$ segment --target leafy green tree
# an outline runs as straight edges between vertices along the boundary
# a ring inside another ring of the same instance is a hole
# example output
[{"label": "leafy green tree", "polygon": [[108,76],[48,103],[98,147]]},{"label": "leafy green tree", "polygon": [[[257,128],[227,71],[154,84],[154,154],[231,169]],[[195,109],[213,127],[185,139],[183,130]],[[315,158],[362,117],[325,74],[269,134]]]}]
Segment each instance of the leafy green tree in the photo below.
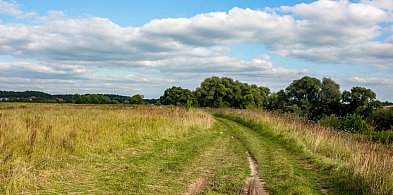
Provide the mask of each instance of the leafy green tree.
[{"label": "leafy green tree", "polygon": [[226,107],[230,107],[234,101],[239,98],[241,92],[241,88],[235,89],[237,90],[237,94],[233,92],[235,85],[233,79],[225,77],[223,78],[216,77],[212,77],[206,79],[202,82],[200,87],[197,88],[195,93],[199,103],[203,107],[213,107],[217,108]]},{"label": "leafy green tree", "polygon": [[101,102],[100,103],[98,95],[89,95],[90,99],[91,99],[91,103],[94,104],[100,104]]},{"label": "leafy green tree", "polygon": [[287,107],[289,106],[289,98],[287,94],[286,94],[284,90],[281,90],[275,93],[272,93],[269,97],[268,104],[267,108],[270,110],[275,110],[281,112],[285,112]]},{"label": "leafy green tree", "polygon": [[365,117],[369,116],[375,109],[381,107],[381,103],[380,102],[376,100],[376,94],[370,89],[356,86],[352,88],[350,92],[348,91],[344,91],[342,95],[342,98],[344,110],[345,113],[350,114],[355,113]]},{"label": "leafy green tree", "polygon": [[103,95],[94,94],[90,94],[84,95],[75,94],[71,99],[71,102],[73,102],[77,104],[110,104],[111,102],[110,98]]},{"label": "leafy green tree", "polygon": [[119,104],[121,103],[117,100],[111,100],[110,103],[113,104]]},{"label": "leafy green tree", "polygon": [[137,95],[132,96],[129,101],[130,104],[144,104],[144,99],[143,101],[144,96],[139,94],[135,94]]},{"label": "leafy green tree", "polygon": [[294,80],[286,89],[286,92],[288,96],[291,105],[296,104],[302,111],[301,115],[302,115],[311,119],[315,119],[320,113],[318,112],[319,109],[320,92],[322,85],[320,80],[309,76],[305,76],[298,80]]},{"label": "leafy green tree", "polygon": [[271,91],[265,87],[259,87],[256,85],[250,85],[246,83],[242,83],[226,77],[218,78],[220,77],[212,77],[204,80],[201,84],[201,86],[196,89],[195,94],[200,106],[205,107],[214,107],[218,108],[223,107],[246,108],[257,108],[266,107],[268,102],[268,95]]},{"label": "leafy green tree", "polygon": [[161,104],[168,105],[186,106],[189,107],[195,106],[197,105],[197,101],[194,94],[191,90],[173,86],[172,88],[169,88],[165,90],[163,96],[160,97],[160,100]]},{"label": "leafy green tree", "polygon": [[102,95],[97,95],[97,97],[99,104],[110,104],[111,103],[111,99],[109,97]]},{"label": "leafy green tree", "polygon": [[319,108],[321,108],[320,113],[326,116],[329,116],[333,114],[341,114],[340,106],[341,97],[342,95],[340,90],[340,86],[336,82],[329,78],[323,78],[322,83],[320,94],[320,103]]},{"label": "leafy green tree", "polygon": [[389,108],[382,108],[375,111],[370,115],[368,119],[371,120],[372,124],[375,125],[375,128],[380,131],[393,130],[393,108],[391,107]]}]

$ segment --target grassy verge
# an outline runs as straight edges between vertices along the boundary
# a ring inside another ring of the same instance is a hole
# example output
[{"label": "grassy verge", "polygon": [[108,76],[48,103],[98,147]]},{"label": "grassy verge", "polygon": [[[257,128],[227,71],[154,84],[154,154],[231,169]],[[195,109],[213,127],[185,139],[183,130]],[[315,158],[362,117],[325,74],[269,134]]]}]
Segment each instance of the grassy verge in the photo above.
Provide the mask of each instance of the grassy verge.
[{"label": "grassy verge", "polygon": [[333,193],[340,193],[377,194],[388,194],[392,193],[392,151],[386,146],[373,143],[367,140],[363,140],[345,133],[335,132],[307,122],[290,119],[261,111],[239,110],[220,110],[226,117],[239,123],[270,139],[275,140],[282,145],[287,145],[289,150],[296,154],[306,154],[307,158],[316,168],[315,170],[325,176],[321,178],[322,184],[331,189]]}]

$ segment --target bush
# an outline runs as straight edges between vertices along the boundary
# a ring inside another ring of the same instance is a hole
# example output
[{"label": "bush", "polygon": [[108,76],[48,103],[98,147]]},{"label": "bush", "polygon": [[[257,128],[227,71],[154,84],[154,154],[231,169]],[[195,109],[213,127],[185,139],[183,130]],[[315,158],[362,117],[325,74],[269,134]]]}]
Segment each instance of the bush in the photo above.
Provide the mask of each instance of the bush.
[{"label": "bush", "polygon": [[318,121],[319,124],[325,127],[333,128],[336,129],[340,129],[341,125],[340,117],[337,116],[333,114],[329,116],[325,116]]},{"label": "bush", "polygon": [[381,131],[367,132],[365,135],[369,137],[374,141],[377,141],[382,143],[387,144],[393,143],[393,129],[391,130],[385,131]]},{"label": "bush", "polygon": [[375,125],[376,129],[377,130],[382,131],[386,131],[393,128],[393,108],[382,108],[384,109],[379,109],[373,112],[369,118],[370,121]]},{"label": "bush", "polygon": [[363,120],[362,116],[355,114],[350,114],[352,115],[347,115],[341,119],[340,129],[344,131],[351,132],[362,132],[364,129],[366,125],[365,121]]},{"label": "bush", "polygon": [[137,94],[133,96],[129,99],[129,103],[132,104],[144,104],[144,99],[143,101],[144,96],[139,94]]}]

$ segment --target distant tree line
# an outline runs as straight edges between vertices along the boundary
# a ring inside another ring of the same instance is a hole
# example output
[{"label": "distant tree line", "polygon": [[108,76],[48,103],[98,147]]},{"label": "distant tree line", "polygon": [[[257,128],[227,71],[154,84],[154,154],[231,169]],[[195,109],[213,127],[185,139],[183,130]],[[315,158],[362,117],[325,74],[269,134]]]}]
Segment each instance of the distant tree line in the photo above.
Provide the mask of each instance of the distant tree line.
[{"label": "distant tree line", "polygon": [[0,101],[7,102],[27,102],[50,103],[64,103],[87,104],[121,104],[119,103],[128,104],[143,104],[147,103],[149,104],[153,104],[157,103],[158,99],[143,99],[143,95],[137,94],[131,97],[112,94],[86,94],[82,95],[78,94],[66,94],[52,95],[47,93],[36,91],[26,91],[22,92],[12,91],[0,91]]},{"label": "distant tree line", "polygon": [[254,84],[243,83],[227,77],[214,77],[206,78],[195,91],[174,86],[165,90],[163,95],[158,99],[144,99],[144,95],[138,94],[131,97],[109,94],[89,94],[81,95],[77,94],[53,95],[41,92],[35,91],[16,92],[12,91],[0,91],[0,101],[12,101],[35,102],[89,104],[159,104],[189,107],[234,108],[245,109],[262,109],[284,113],[289,113],[303,117],[318,122],[323,125],[333,127],[344,131],[357,132],[374,131],[372,130],[384,131],[393,130],[393,103],[389,102],[381,102],[376,99],[376,94],[370,89],[357,86],[348,91],[341,91],[339,84],[329,78],[323,78],[322,81],[316,78],[306,76],[292,82],[284,89],[271,93],[270,89],[264,86],[258,86]]},{"label": "distant tree line", "polygon": [[374,130],[384,131],[393,129],[393,108],[384,108],[381,102],[376,99],[376,94],[370,89],[357,86],[348,91],[341,92],[339,84],[329,78],[323,78],[322,81],[316,78],[306,76],[292,82],[288,87],[277,92],[273,93],[267,87],[244,83],[225,77],[216,77],[206,78],[197,89],[193,91],[179,87],[173,87],[166,89],[160,99],[160,103],[166,105],[172,105],[189,107],[238,108],[244,109],[253,108],[259,108],[282,113],[291,113],[312,120],[317,121],[324,125],[337,128],[346,131],[356,132]]},{"label": "distant tree line", "polygon": [[35,98],[44,99],[48,99],[52,98],[52,95],[47,93],[36,91],[26,91],[22,92],[8,91],[0,91],[0,98],[5,98],[17,100],[18,99],[25,99],[33,97]]}]

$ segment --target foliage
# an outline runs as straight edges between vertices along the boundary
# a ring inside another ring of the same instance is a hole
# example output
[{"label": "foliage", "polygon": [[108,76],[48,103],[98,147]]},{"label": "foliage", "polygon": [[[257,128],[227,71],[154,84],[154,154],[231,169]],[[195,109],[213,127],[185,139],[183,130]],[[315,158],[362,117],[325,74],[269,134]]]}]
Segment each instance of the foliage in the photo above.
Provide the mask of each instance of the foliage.
[{"label": "foliage", "polygon": [[391,130],[383,131],[375,131],[365,132],[365,136],[369,137],[371,139],[375,142],[379,142],[385,144],[392,144],[393,142],[393,127]]},{"label": "foliage", "polygon": [[0,91],[0,98],[9,98],[13,99],[22,98],[33,98],[31,97],[42,99],[47,99],[51,98],[52,95],[51,95],[47,93],[36,91],[26,91],[22,92],[10,91]]},{"label": "foliage", "polygon": [[352,88],[350,92],[348,91],[344,91],[342,95],[342,100],[344,104],[344,111],[346,114],[350,114],[355,113],[360,115],[366,117],[373,112],[376,108],[380,108],[382,106],[381,102],[377,101],[376,98],[376,94],[370,89],[365,88],[357,86]]},{"label": "foliage", "polygon": [[111,101],[108,97],[101,95],[94,94],[90,95],[82,95],[76,94],[71,98],[73,103],[80,104],[110,104],[111,102]]},{"label": "foliage", "polygon": [[289,100],[288,96],[283,89],[278,91],[279,92],[273,93],[269,96],[268,106],[267,104],[267,109],[271,110],[275,110],[281,112],[287,111],[287,109],[286,109],[289,104]]},{"label": "foliage", "polygon": [[195,93],[200,106],[205,107],[224,108],[222,107],[245,108],[261,108],[267,106],[268,96],[270,90],[265,87],[259,87],[256,85],[250,85],[246,83],[242,83],[226,77],[218,78],[220,77],[212,77],[204,80],[201,84],[201,86],[196,89]]},{"label": "foliage", "polygon": [[319,113],[323,113],[323,115],[327,115],[328,116],[334,114],[340,114],[340,107],[341,95],[340,86],[336,82],[329,78],[323,78],[322,83],[320,94],[320,98],[319,107],[320,108]]},{"label": "foliage", "polygon": [[191,90],[173,86],[172,88],[166,89],[163,95],[163,96],[160,97],[160,103],[164,105],[171,105],[184,106],[188,107],[197,106],[197,101],[194,94]]},{"label": "foliage", "polygon": [[143,95],[137,94],[133,96],[129,99],[129,103],[132,104],[144,104]]},{"label": "foliage", "polygon": [[386,107],[390,106],[393,106],[393,102],[385,101],[383,103],[382,101],[382,106],[388,106]]},{"label": "foliage", "polygon": [[393,108],[391,107],[389,108],[384,108],[374,111],[368,119],[375,125],[376,129],[380,130],[381,131],[385,131],[393,128]]},{"label": "foliage", "polygon": [[364,129],[366,124],[362,117],[362,116],[355,114],[349,114],[351,115],[346,115],[346,116],[342,118],[340,128],[341,130],[349,132],[362,132]]},{"label": "foliage", "polygon": [[319,124],[325,127],[337,129],[340,129],[341,125],[341,121],[340,117],[337,116],[333,114],[329,116],[325,116],[318,121]]},{"label": "foliage", "polygon": [[243,83],[228,77],[214,77],[206,78],[195,91],[174,86],[165,90],[163,95],[159,99],[143,99],[143,96],[138,94],[132,97],[109,94],[63,95],[51,95],[46,93],[33,91],[19,92],[14,92],[0,91],[0,101],[23,101],[49,103],[103,104],[116,104],[120,103],[127,104],[150,104],[161,105],[159,104],[190,107],[203,107],[224,108],[228,107],[246,109],[261,108],[284,113],[284,112],[291,113],[315,121],[321,121],[329,120],[326,116],[334,115],[341,119],[349,115],[355,114],[367,119],[367,129],[374,129],[383,131],[389,129],[391,124],[389,112],[378,110],[384,105],[390,105],[391,102],[381,102],[376,99],[376,94],[370,89],[363,87],[356,86],[348,91],[340,92],[340,85],[330,78],[324,78],[322,80],[308,76],[295,80],[284,89],[271,93],[269,88],[253,84]]}]

